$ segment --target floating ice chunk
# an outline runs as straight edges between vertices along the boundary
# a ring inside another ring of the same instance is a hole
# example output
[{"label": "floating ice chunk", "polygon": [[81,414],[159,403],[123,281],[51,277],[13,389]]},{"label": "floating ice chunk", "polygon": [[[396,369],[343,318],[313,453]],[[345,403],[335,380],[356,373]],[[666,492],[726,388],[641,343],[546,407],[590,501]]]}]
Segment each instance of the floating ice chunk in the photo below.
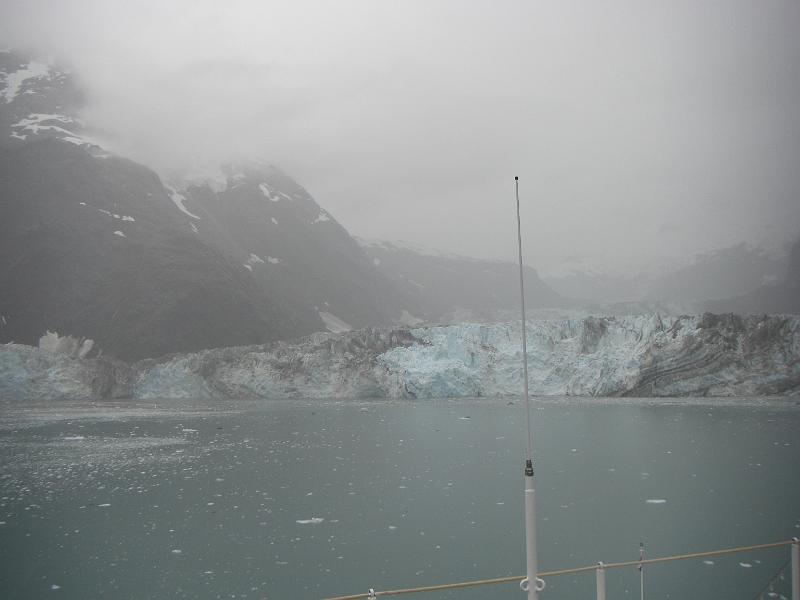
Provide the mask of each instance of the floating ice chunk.
[{"label": "floating ice chunk", "polygon": [[352,330],[352,327],[346,322],[329,312],[323,311],[318,311],[318,313],[328,330],[334,333],[340,333]]},{"label": "floating ice chunk", "polygon": [[188,428],[184,428],[180,431],[187,433],[194,433],[198,431],[195,429]]},{"label": "floating ice chunk", "polygon": [[753,565],[751,563],[745,562],[739,562],[739,565],[743,568],[752,568]]},{"label": "floating ice chunk", "polygon": [[135,222],[135,218],[131,216],[123,215],[121,218],[122,222],[123,221]]},{"label": "floating ice chunk", "polygon": [[53,590],[57,590],[61,589],[59,585],[55,584],[52,584],[50,589]]},{"label": "floating ice chunk", "polygon": [[716,563],[712,560],[703,560],[702,563],[706,565],[713,565]]},{"label": "floating ice chunk", "polygon": [[270,264],[278,264],[282,262],[282,259],[275,257],[269,256],[268,255],[267,260]]},{"label": "floating ice chunk", "polygon": [[264,260],[255,254],[251,253],[249,258],[249,262],[254,263],[259,263],[264,264]]},{"label": "floating ice chunk", "polygon": [[666,499],[648,499],[647,498],[646,503],[651,504],[664,504],[666,503]]},{"label": "floating ice chunk", "polygon": [[175,554],[181,554],[182,552],[182,550],[180,549],[174,549],[170,551],[172,552],[170,553]]},{"label": "floating ice chunk", "polygon": [[323,522],[324,518],[313,517],[309,519],[297,520],[296,523],[299,524],[303,525],[310,524],[318,524]]},{"label": "floating ice chunk", "polygon": [[122,232],[123,231],[117,230],[113,232],[115,236],[116,235],[118,236],[123,237],[123,238],[127,236]]},{"label": "floating ice chunk", "polygon": [[62,440],[67,441],[81,441],[85,439],[84,436],[66,436],[62,438]]},{"label": "floating ice chunk", "polygon": [[103,504],[99,504],[98,507],[103,508],[109,507],[112,505],[109,503],[101,503]]}]

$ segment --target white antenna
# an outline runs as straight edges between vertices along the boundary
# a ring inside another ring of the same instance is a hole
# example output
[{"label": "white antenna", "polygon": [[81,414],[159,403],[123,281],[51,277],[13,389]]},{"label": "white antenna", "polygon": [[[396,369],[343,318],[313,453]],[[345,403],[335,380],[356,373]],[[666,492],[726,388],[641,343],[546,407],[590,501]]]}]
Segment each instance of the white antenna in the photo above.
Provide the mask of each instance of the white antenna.
[{"label": "white antenna", "polygon": [[527,349],[522,249],[520,213],[519,206],[519,186],[518,177],[515,178],[517,219],[520,281],[522,338],[523,358],[523,384],[526,408],[527,442],[527,448],[525,466],[525,520],[526,542],[526,578],[521,581],[520,586],[523,591],[527,593],[528,600],[538,600],[538,593],[544,590],[545,582],[537,577],[538,573],[538,563],[536,539],[535,504],[534,476],[529,392],[528,387]]}]

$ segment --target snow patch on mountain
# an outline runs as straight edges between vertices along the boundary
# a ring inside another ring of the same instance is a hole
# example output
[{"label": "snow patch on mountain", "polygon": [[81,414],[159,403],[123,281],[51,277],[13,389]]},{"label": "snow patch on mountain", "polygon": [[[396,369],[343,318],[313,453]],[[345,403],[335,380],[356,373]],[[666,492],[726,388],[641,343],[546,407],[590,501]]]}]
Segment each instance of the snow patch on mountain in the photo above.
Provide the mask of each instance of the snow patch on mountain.
[{"label": "snow patch on mountain", "polygon": [[378,240],[353,236],[357,243],[364,249],[375,248],[380,248],[385,250],[394,252],[406,250],[425,256],[473,261],[478,262],[497,262],[492,260],[473,258],[436,250],[415,243],[399,240]]},{"label": "snow patch on mountain", "polygon": [[[135,222],[135,218],[131,216],[125,215],[116,214],[104,209],[96,209],[100,212],[117,220],[129,222]],[[81,201],[80,205],[86,206],[86,204]]]},{"label": "snow patch on mountain", "polygon": [[270,189],[268,185],[264,183],[260,183],[259,188],[263,196],[272,201],[277,202],[279,198],[276,194],[273,198],[273,196]]},{"label": "snow patch on mountain", "polygon": [[285,199],[289,201],[293,201],[295,199],[290,196],[280,191],[272,189],[268,184],[261,182],[258,187],[264,197],[273,202],[278,202],[281,198]]},{"label": "snow patch on mountain", "polygon": [[260,264],[265,264],[265,261],[260,257],[254,253],[250,253],[249,257],[243,266],[250,271],[254,270],[253,269],[253,265]]},{"label": "snow patch on mountain", "polygon": [[312,224],[316,224],[316,223],[329,221],[331,220],[329,215],[325,210],[321,209],[320,210],[316,218],[312,223]]},{"label": "snow patch on mountain", "polygon": [[202,220],[202,217],[196,215],[189,211],[183,203],[187,200],[186,197],[173,188],[166,185],[164,186],[167,191],[170,198],[179,210],[190,217],[198,220]]},{"label": "snow patch on mountain", "polygon": [[44,63],[36,61],[31,61],[25,68],[6,74],[3,79],[4,88],[2,90],[2,95],[6,104],[11,103],[17,96],[24,82],[29,79],[33,79],[43,77],[48,75],[50,71],[50,67]]}]

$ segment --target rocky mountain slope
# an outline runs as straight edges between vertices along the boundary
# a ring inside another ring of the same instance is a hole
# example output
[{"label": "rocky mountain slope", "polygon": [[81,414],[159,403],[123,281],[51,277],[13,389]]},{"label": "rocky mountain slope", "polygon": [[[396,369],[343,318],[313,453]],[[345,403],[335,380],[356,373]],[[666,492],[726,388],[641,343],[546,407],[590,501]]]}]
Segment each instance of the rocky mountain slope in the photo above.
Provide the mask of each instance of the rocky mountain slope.
[{"label": "rocky mountain slope", "polygon": [[729,298],[713,301],[706,303],[706,309],[716,311],[730,311],[745,314],[766,313],[770,314],[783,313],[800,314],[800,239],[793,244],[789,255],[785,278],[758,286],[750,292]]},{"label": "rocky mountain slope", "polygon": [[[497,396],[519,396],[521,388],[522,364],[519,324],[470,324],[410,329],[371,329],[342,333],[316,333],[295,342],[210,350],[127,364],[109,359],[79,359],[60,353],[14,344],[0,346],[0,396],[17,399],[80,399],[113,397],[143,399],[184,397],[233,398],[313,398],[368,397],[415,398]],[[532,395],[623,396],[732,396],[800,394],[800,317],[746,317],[706,314],[694,317],[637,316],[556,320],[532,320],[528,321],[529,381]]]},{"label": "rocky mountain slope", "polygon": [[397,290],[377,271],[346,231],[298,184],[272,166],[257,164],[228,167],[226,180],[213,188],[206,185],[165,184],[154,171],[105,150],[78,116],[83,96],[74,76],[52,66],[3,51],[0,56],[0,340],[34,344],[47,330],[93,340],[92,353],[102,352],[127,360],[181,351],[290,338],[325,329],[340,331],[371,324],[398,322],[404,310],[414,312],[413,300]]},{"label": "rocky mountain slope", "polygon": [[584,306],[617,305],[614,309],[642,311],[657,306],[677,314],[702,312],[708,310],[719,312],[738,311],[743,308],[747,312],[776,312],[774,303],[763,303],[754,298],[752,302],[736,305],[726,300],[747,295],[759,289],[776,288],[784,284],[788,258],[780,252],[768,252],[761,248],[741,244],[696,256],[685,264],[659,264],[647,269],[615,275],[597,271],[593,272],[576,271],[556,277],[544,278],[547,284],[564,296],[576,299]]},{"label": "rocky mountain slope", "polygon": [[[494,261],[433,252],[402,242],[373,241],[358,239],[359,243],[370,257],[375,268],[416,303],[418,315],[428,322],[448,323],[469,320],[491,321],[507,316],[508,311],[518,311],[520,306],[518,265],[510,261]],[[555,292],[540,279],[536,269],[525,266],[526,307],[530,309],[543,308],[569,308],[577,305]]]}]

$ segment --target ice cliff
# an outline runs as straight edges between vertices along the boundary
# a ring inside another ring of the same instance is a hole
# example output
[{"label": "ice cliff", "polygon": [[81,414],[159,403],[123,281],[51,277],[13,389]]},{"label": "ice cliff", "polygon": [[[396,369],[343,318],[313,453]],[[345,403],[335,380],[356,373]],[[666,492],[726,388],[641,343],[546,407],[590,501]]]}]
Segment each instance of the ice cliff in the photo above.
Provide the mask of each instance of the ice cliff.
[{"label": "ice cliff", "polygon": [[[0,346],[0,396],[13,399],[127,397],[139,399],[186,397],[325,398],[348,397],[431,398],[439,397],[519,395],[523,370],[519,323],[469,324],[403,329],[367,329],[342,333],[318,333],[293,342],[209,350],[128,364],[108,359],[81,359],[14,344]],[[532,395],[637,396],[732,396],[785,394],[800,391],[800,316],[707,315],[670,317],[660,315],[528,321],[529,381]]]}]

